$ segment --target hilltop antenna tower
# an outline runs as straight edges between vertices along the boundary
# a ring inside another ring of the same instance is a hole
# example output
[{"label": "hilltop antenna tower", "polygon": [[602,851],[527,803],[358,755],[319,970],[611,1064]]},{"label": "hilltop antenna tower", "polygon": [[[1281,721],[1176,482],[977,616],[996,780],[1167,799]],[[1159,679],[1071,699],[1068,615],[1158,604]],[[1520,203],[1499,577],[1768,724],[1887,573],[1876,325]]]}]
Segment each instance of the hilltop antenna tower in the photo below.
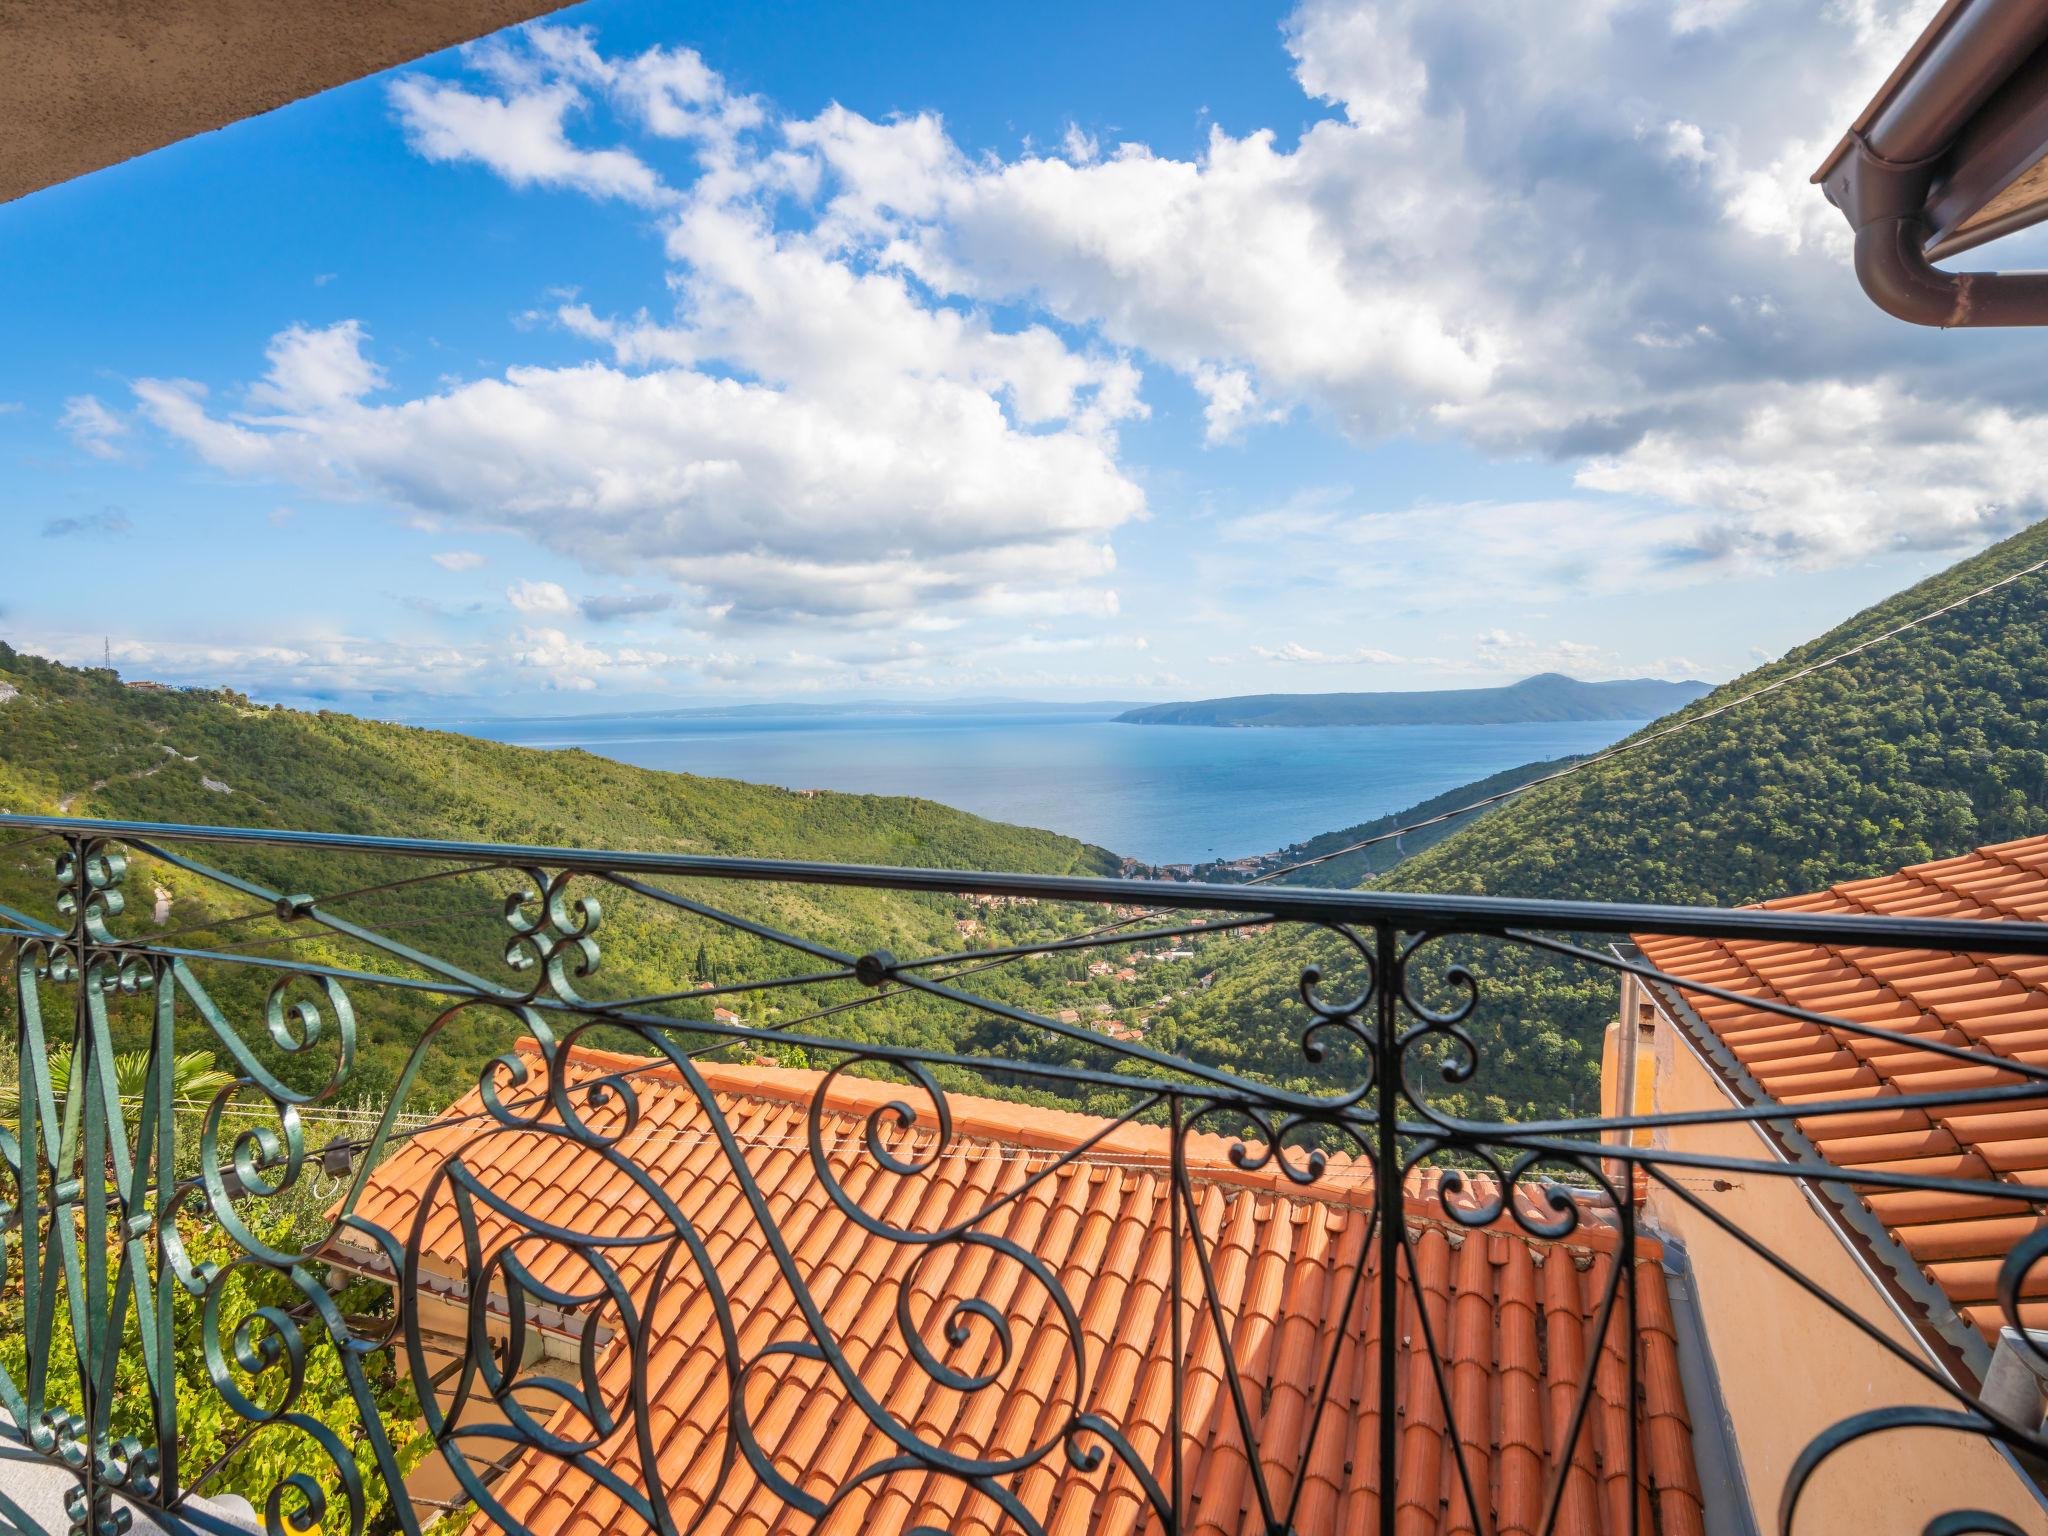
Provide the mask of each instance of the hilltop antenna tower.
[{"label": "hilltop antenna tower", "polygon": [[103,636],[103,653],[105,665],[108,670],[112,670],[110,636]]}]

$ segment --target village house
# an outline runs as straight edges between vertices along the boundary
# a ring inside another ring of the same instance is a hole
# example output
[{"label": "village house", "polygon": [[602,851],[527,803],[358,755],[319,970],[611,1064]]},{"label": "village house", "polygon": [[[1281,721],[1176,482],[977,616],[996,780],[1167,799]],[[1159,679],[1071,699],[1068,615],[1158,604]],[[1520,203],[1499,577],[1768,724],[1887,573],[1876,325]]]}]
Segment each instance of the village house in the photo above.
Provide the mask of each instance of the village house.
[{"label": "village house", "polygon": [[[1646,1370],[1641,1477],[1661,1534],[1769,1531],[1797,1450],[1869,1402],[1940,1405],[1926,1370],[1973,1386],[1995,1375],[2031,1423],[2048,1411],[2043,1372],[1994,1304],[1999,1255],[2040,1225],[2035,1204],[1886,1191],[1867,1182],[1901,1168],[2029,1190],[2048,1182],[2048,1098],[1988,1112],[1910,1108],[1914,1092],[1957,1077],[1997,1084],[1996,1066],[1962,1065],[1936,1048],[1950,1042],[2017,1063],[2048,1063],[2048,960],[1642,935],[1625,954],[1655,971],[1628,975],[1604,1062],[1604,1109],[1670,1118],[1630,1144],[1721,1159],[1736,1170],[1698,1179],[1655,1164],[1621,1179],[1639,1229],[1633,1306]],[[1424,1287],[1443,1286],[1445,1339],[1455,1337],[1462,1454],[1497,1467],[1481,1483],[1503,1528],[1546,1481],[1544,1452],[1486,1431],[1485,1401],[1510,1424],[1519,1403],[1568,1402],[1580,1345],[1551,1333],[1547,1363],[1522,1344],[1521,1308],[1578,1338],[1592,1327],[1616,1215],[1592,1190],[1546,1186],[1580,1208],[1570,1240],[1535,1237],[1550,1213],[1458,1232],[1422,1184],[1407,1191],[1408,1222]],[[1957,1489],[2023,1531],[2048,1528],[2039,1467],[1981,1436],[1928,1428],[1946,1443],[1903,1461],[1875,1441],[1837,1453],[1797,1527],[1837,1536],[1931,1526]],[[1145,1191],[1168,1146],[1154,1129],[956,1094],[949,1104],[965,1177],[982,1157],[995,1183],[1073,1158],[1031,1206],[1033,1230],[1108,1176],[1140,1246],[1161,1216]],[[1311,1184],[1236,1169],[1221,1138],[1195,1137],[1189,1152],[1222,1231],[1268,1231],[1280,1212],[1301,1245],[1276,1271],[1268,1326],[1283,1327],[1342,1271],[1355,1213],[1371,1210],[1370,1182],[1340,1157]],[[1929,914],[2032,920],[2048,914],[2048,836],[1768,903],[1774,911]],[[760,1065],[699,1064],[758,1179],[810,1181],[807,1160],[786,1155],[821,1077]],[[763,1378],[777,1460],[797,1473],[877,1430],[819,1396],[823,1381],[794,1363]],[[700,1311],[686,1290],[655,1389],[673,1408],[665,1456],[708,1456],[721,1391],[686,1322]],[[619,1529],[607,1487],[530,1450],[498,1479],[504,1507],[528,1521],[576,1513],[596,1531]],[[1099,1241],[1042,1241],[1084,1310],[1148,1329],[1160,1294]],[[373,1175],[364,1213],[399,1227],[474,1106],[466,1099]],[[655,1215],[639,1187],[584,1166],[596,1152],[556,1140],[542,1188],[575,1189],[624,1234]],[[686,1141],[705,1110],[663,1064],[581,1051],[574,1071],[590,1077],[631,1065],[645,1115]],[[1600,1454],[1567,1476],[1573,1528],[1604,1536],[1627,1529],[1601,1482],[1621,1464]],[[821,1294],[865,1372],[896,1368],[865,1316],[876,1287],[830,1288]],[[868,1108],[892,1100],[896,1086],[837,1078],[827,1104],[851,1177]],[[850,1256],[866,1238],[795,1184],[787,1199],[816,1207],[826,1224],[804,1242],[830,1276],[864,1273]],[[450,1226],[437,1222],[429,1262],[451,1340],[469,1303]],[[1264,1355],[1254,1397],[1269,1415],[1307,1409],[1285,1384],[1313,1351]],[[1447,1421],[1431,1412],[1430,1367],[1419,1354],[1402,1412],[1442,1458]],[[863,1496],[870,1528],[902,1531],[943,1521],[949,1505],[894,1501]],[[1859,1094],[1867,1110],[1734,1123],[1712,1117],[1726,1107],[1837,1103]],[[676,1193],[734,1212],[714,1148]],[[1353,1510],[1366,1490],[1332,1458],[1313,1495]],[[2031,1268],[2019,1278],[2021,1315],[2048,1325],[2048,1274]],[[1199,1395],[1186,1406],[1196,1434],[1233,1434],[1219,1398]],[[1745,1159],[1842,1170],[1840,1181],[1747,1175]],[[381,1257],[342,1238],[330,1257],[356,1273],[379,1276]],[[486,1179],[534,1174],[510,1145],[476,1165]],[[1137,1043],[1146,1032],[1099,1004],[1092,1012],[1105,1039]],[[1487,1178],[1469,1178],[1451,1203],[1483,1212],[1493,1196]],[[1425,1530],[1461,1530],[1455,1484]],[[567,1315],[531,1347],[568,1350],[575,1331]],[[719,1529],[762,1496],[743,1475]],[[1242,1264],[1223,1285],[1229,1307],[1252,1304]],[[1830,1361],[1787,1392],[1786,1361]],[[431,1460],[414,1480],[423,1498],[449,1481]],[[1092,1501],[1116,1497],[1084,1479],[1056,1497]],[[1340,1391],[1322,1411],[1353,1415],[1360,1400]],[[1736,994],[1786,1003],[1795,1016],[1730,999]],[[1599,1414],[1618,1413],[1601,1366]],[[629,1368],[623,1355],[600,1366],[607,1381]],[[877,1250],[883,1271],[907,1257]]]}]

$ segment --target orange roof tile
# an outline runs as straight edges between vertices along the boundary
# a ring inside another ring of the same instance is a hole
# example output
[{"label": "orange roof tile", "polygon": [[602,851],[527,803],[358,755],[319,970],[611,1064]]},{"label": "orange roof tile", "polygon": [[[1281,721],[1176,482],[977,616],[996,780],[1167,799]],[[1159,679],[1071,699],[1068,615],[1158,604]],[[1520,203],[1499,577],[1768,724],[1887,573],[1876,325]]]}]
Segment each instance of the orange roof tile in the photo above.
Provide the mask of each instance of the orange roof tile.
[{"label": "orange roof tile", "polygon": [[[1864,1201],[1963,1314],[1989,1338],[2003,1321],[1993,1305],[1998,1259],[2045,1221],[2040,1184],[2048,1167],[2048,1097],[1943,1108],[1885,1109],[1887,1098],[2025,1082],[2001,1063],[2048,1064],[2048,963],[2036,957],[1638,935],[1635,942],[1649,962],[1668,974],[1912,1037],[1905,1042],[1871,1038],[1854,1028],[1815,1024],[1695,993],[1682,993],[1694,1012],[1721,1038],[1762,1090],[1783,1105],[1863,1100],[1869,1111],[1803,1117],[1794,1123],[1824,1157],[1841,1168],[2012,1184],[2014,1197],[1863,1187]],[[2037,836],[1761,904],[1767,908],[1814,912],[2035,920],[2048,915],[2048,836]],[[2034,1266],[2021,1295],[2027,1303],[2048,1302],[2048,1266]],[[1923,1040],[1966,1050],[1977,1059],[1967,1061],[1921,1046]]]},{"label": "orange roof tile", "polygon": [[[1300,1478],[1296,1530],[1365,1532],[1378,1520],[1378,1271],[1367,1168],[1338,1158],[1306,1189],[1275,1168],[1237,1169],[1223,1137],[1187,1137],[1195,1200],[1176,1253],[1166,1130],[986,1099],[952,1097],[953,1141],[939,1148],[929,1105],[913,1128],[879,1117],[883,1146],[928,1174],[893,1172],[863,1143],[871,1114],[916,1089],[841,1075],[826,1089],[819,1129],[829,1168],[858,1208],[897,1227],[930,1234],[999,1204],[973,1230],[1013,1241],[1056,1273],[1085,1339],[1087,1409],[1121,1431],[1152,1476],[1169,1489],[1176,1386],[1182,1434],[1185,1530],[1233,1536],[1262,1529],[1253,1463],[1283,1511]],[[850,1476],[898,1454],[826,1363],[768,1349],[813,1338],[702,1104],[671,1068],[578,1049],[572,1083],[633,1067],[640,1116],[613,1156],[551,1132],[477,1121],[474,1093],[374,1170],[357,1213],[403,1239],[421,1222],[426,1268],[458,1293],[472,1276],[446,1174],[451,1157],[523,1216],[608,1235],[622,1293],[651,1309],[642,1358],[618,1328],[596,1366],[601,1398],[623,1421],[607,1434],[579,1407],[557,1407],[549,1423],[630,1487],[648,1489],[642,1456],[654,1457],[653,1497],[709,1535],[810,1530],[892,1536],[919,1528],[988,1534],[1014,1526],[988,1492],[917,1466],[848,1486]],[[1397,1443],[1398,1529],[1416,1536],[1475,1530],[1449,1427],[1453,1417],[1485,1528],[1510,1536],[1537,1528],[1581,1381],[1594,1388],[1566,1484],[1560,1527],[1595,1535],[1626,1530],[1631,1501],[1667,1536],[1701,1531],[1703,1516],[1658,1245],[1637,1243],[1640,1485],[1629,1489],[1624,1310],[1618,1302],[1604,1341],[1594,1335],[1619,1243],[1592,1214],[1567,1242],[1531,1238],[1506,1218],[1470,1231],[1444,1219],[1440,1175],[1425,1171],[1408,1190],[1408,1234],[1420,1287],[1403,1285]],[[1056,1433],[1076,1407],[1075,1353],[1052,1297],[1021,1265],[983,1243],[909,1244],[873,1235],[835,1204],[808,1151],[807,1118],[819,1073],[698,1063],[776,1230],[857,1380],[888,1413],[928,1443],[965,1457],[1019,1456]],[[1061,1448],[994,1484],[1056,1536],[1091,1536],[1154,1527],[1139,1478],[1112,1452],[1095,1471],[1075,1470]],[[529,1449],[493,1489],[510,1519],[536,1530],[607,1534],[647,1528],[602,1477]],[[730,1383],[711,1289],[661,1213],[658,1189],[700,1235],[745,1358],[758,1361],[741,1388],[759,1446],[781,1477],[835,1508],[818,1524],[789,1506],[729,1443]],[[540,1285],[587,1294],[596,1272],[567,1247],[513,1234],[506,1216],[478,1205],[477,1254],[516,1253]],[[903,1293],[916,1335],[953,1370],[997,1372],[987,1391],[959,1390],[920,1365],[895,1320]],[[1240,1368],[1252,1434],[1249,1449],[1225,1374],[1225,1344]],[[1185,1372],[1177,1384],[1170,1361],[1176,1261]],[[646,1449],[630,1411],[633,1374],[645,1363]],[[973,1297],[990,1309],[947,1343],[956,1305]],[[612,1136],[626,1123],[616,1094],[588,1123]],[[1217,1306],[1204,1305],[1194,1232],[1211,1267]],[[1447,1412],[1420,1326],[1427,1323],[1451,1402]],[[1000,1359],[988,1317],[1003,1319],[1014,1347]],[[1026,1188],[1027,1181],[1091,1141],[1086,1151]],[[366,1244],[339,1256],[375,1268]],[[521,1049],[537,1083],[542,1065],[530,1042]],[[469,1441],[480,1463],[503,1444]],[[1468,1209],[1485,1188],[1449,1197]],[[471,1532],[500,1529],[480,1512]],[[637,1184],[620,1159],[649,1170]]]}]

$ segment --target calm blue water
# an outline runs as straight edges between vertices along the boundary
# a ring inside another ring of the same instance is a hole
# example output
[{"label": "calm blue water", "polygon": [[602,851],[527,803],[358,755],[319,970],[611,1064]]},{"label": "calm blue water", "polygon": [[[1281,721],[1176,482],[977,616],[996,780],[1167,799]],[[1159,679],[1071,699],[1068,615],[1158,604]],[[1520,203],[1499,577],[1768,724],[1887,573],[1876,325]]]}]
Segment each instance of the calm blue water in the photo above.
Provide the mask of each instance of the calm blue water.
[{"label": "calm blue water", "polygon": [[1631,732],[1641,721],[1512,725],[1254,729],[1114,724],[1103,713],[992,709],[987,713],[942,715],[759,716],[669,719],[591,717],[565,721],[461,722],[459,730],[491,739],[544,748],[579,747],[633,765],[784,786],[925,797],[990,817],[1069,834],[1154,864],[1255,854],[1400,809],[1451,788],[1525,762],[1596,750]]}]

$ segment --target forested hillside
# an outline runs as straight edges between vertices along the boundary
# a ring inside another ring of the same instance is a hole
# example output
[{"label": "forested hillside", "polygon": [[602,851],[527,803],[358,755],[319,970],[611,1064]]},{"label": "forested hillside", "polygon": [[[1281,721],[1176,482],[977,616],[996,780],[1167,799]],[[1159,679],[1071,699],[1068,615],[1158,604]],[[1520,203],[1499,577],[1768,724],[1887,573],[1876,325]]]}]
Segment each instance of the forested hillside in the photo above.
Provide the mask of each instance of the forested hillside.
[{"label": "forested hillside", "polygon": [[[231,692],[139,691],[109,672],[69,668],[0,646],[0,809],[19,812],[621,849],[1061,873],[1113,872],[1114,856],[1069,838],[984,820],[928,800],[811,793],[632,768],[580,751],[544,752],[334,714],[260,707]],[[628,996],[818,969],[809,959],[612,889],[590,889],[602,901],[603,970],[592,995]],[[953,899],[814,886],[698,886],[693,897],[855,952],[880,945],[905,954],[955,948],[963,904]],[[143,858],[126,880],[127,911],[115,928],[141,936],[176,930],[192,948],[248,947],[255,953],[359,966],[367,950],[247,914],[259,904]],[[503,964],[505,878],[478,876],[356,897],[335,912],[460,962],[502,984],[525,984]],[[192,849],[194,857],[284,891],[323,895],[421,873],[421,867],[381,859],[224,848]],[[381,1092],[436,1011],[428,1000],[355,988],[365,1044],[352,1093]],[[517,1032],[503,1017],[462,1023],[435,1050],[422,1100],[443,1099],[474,1083],[476,1066]],[[50,843],[20,845],[0,834],[0,902],[51,920]],[[905,1003],[864,1010],[848,1021],[870,1037],[910,1037],[951,1044],[959,1025],[939,1009]],[[261,978],[216,965],[205,974],[250,1040],[263,1039]],[[720,1001],[763,1023],[863,989],[845,986]],[[13,1038],[11,989],[0,989],[6,1038]],[[159,888],[171,899],[162,922],[152,911]],[[709,1006],[684,1004],[676,1012],[704,1018]]]},{"label": "forested hillside", "polygon": [[[1784,690],[1528,793],[1404,859],[1382,882],[1410,890],[1732,904],[1812,888],[2048,828],[2048,573],[2025,579]],[[66,668],[0,648],[0,807],[81,815],[334,829],[447,838],[1057,872],[1109,871],[1115,857],[1069,839],[989,822],[926,801],[781,790],[635,769],[581,752],[538,752],[429,731],[255,706],[233,694],[128,690],[109,673]],[[1328,963],[1333,993],[1348,977],[1332,937],[1280,932],[1204,940],[1090,970],[1091,951],[980,972],[973,989],[1104,1029],[1143,1029],[1148,1043],[1302,1087],[1344,1079],[1356,1061],[1303,1062],[1298,980],[1305,961]],[[1521,1119],[1592,1104],[1600,1033],[1616,995],[1611,977],[1490,942],[1435,945],[1443,963],[1465,958],[1481,978],[1479,1075],[1450,1099],[1466,1110]],[[678,887],[696,899],[850,950],[889,946],[900,954],[989,947],[1074,931],[1100,913],[807,886],[742,886],[701,881]],[[666,992],[813,969],[805,957],[606,887],[602,995]],[[361,948],[291,928],[145,859],[129,878],[129,932],[176,932],[194,947],[252,946],[265,954],[361,965]],[[352,898],[342,913],[503,980],[505,876],[477,876]],[[1688,707],[1697,714],[2048,556],[2045,524],[1906,591]],[[1090,1048],[924,999],[892,997],[832,1019],[834,1033],[1040,1060],[1083,1060]],[[206,857],[276,889],[325,893],[393,879],[388,861],[219,849]],[[358,1090],[385,1086],[435,1011],[421,998],[356,988],[365,1041]],[[507,1018],[470,1017],[438,1044],[420,1104],[452,1096],[516,1030]],[[0,848],[0,900],[32,913],[51,913],[48,846]],[[864,992],[846,982],[723,1000],[750,1023],[777,1024]],[[263,986],[216,966],[208,975],[246,1037],[262,1038]],[[701,1020],[709,1007],[685,1001],[670,1011]]]},{"label": "forested hillside", "polygon": [[1491,814],[1498,806],[1431,825],[1419,824],[1519,787],[1539,777],[1561,771],[1578,758],[1564,758],[1524,764],[1472,782],[1371,821],[1316,836],[1278,851],[1277,861],[1285,865],[1323,856],[1407,826],[1417,828],[1383,842],[1336,856],[1284,877],[1285,884],[1341,889],[1356,888],[1468,826],[1478,815]]},{"label": "forested hillside", "polygon": [[[1531,792],[1402,863],[1379,883],[1407,890],[1732,905],[1826,886],[1991,842],[2048,832],[2048,572],[2040,572],[1756,702]],[[1465,944],[1483,989],[1471,1026],[1482,1043],[1481,1073],[1461,1096],[1467,1108],[1517,1118],[1595,1103],[1599,1034],[1615,1003],[1610,978],[1500,945]],[[1176,1013],[1178,1038],[1190,1050],[1286,1078],[1304,1079],[1296,1043],[1277,1028],[1247,1029],[1248,1019],[1287,1017],[1305,943],[1238,948],[1210,987]],[[2040,524],[1862,613],[1782,658],[1719,688],[1672,719],[1699,713],[2048,557],[2048,524]]]}]

